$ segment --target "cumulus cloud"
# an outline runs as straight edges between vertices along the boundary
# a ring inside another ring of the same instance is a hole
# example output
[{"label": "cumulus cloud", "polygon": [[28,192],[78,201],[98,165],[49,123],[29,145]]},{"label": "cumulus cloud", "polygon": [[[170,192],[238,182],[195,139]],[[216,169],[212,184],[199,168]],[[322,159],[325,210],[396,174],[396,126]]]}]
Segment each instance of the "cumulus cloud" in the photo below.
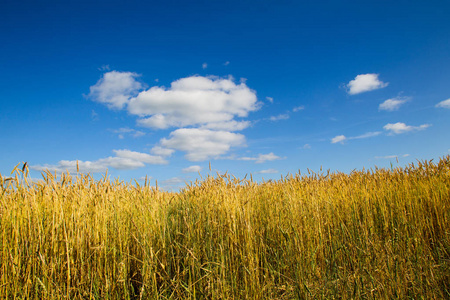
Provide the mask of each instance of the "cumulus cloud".
[{"label": "cumulus cloud", "polygon": [[289,119],[289,115],[287,114],[281,114],[276,116],[272,116],[268,119],[271,121],[276,121]]},{"label": "cumulus cloud", "polygon": [[[242,79],[240,83],[235,83],[233,77],[223,78],[212,76],[193,76],[179,79],[171,83],[170,87],[156,86],[143,90],[143,85],[136,80],[137,73],[112,71],[104,74],[97,84],[91,87],[90,99],[106,104],[111,109],[126,109],[130,115],[138,116],[137,125],[157,129],[179,128],[172,132],[168,138],[161,139],[157,147],[152,149],[152,153],[163,157],[168,156],[176,150],[184,151],[188,160],[197,161],[220,156],[229,151],[231,147],[245,145],[245,136],[232,132],[243,130],[251,125],[250,121],[243,120],[250,112],[258,110],[262,105],[257,101],[256,92],[250,89]],[[121,137],[132,132],[127,128],[116,131]],[[136,137],[144,133],[133,132]]]},{"label": "cumulus cloud", "polygon": [[259,154],[258,156],[254,157],[244,157],[238,158],[238,160],[249,161],[255,161],[255,163],[263,163],[267,161],[270,161],[284,159],[280,157],[271,152],[272,153],[264,154]]},{"label": "cumulus cloud", "polygon": [[411,99],[408,97],[395,97],[397,98],[388,99],[379,105],[379,110],[394,111],[398,110],[400,107],[402,105]]},{"label": "cumulus cloud", "polygon": [[418,126],[411,126],[401,122],[396,122],[398,123],[390,123],[386,124],[383,128],[390,133],[387,133],[390,135],[407,133],[408,132],[423,130],[431,126],[431,124],[425,124]]},{"label": "cumulus cloud", "polygon": [[448,99],[443,101],[442,101],[435,105],[437,106],[435,107],[444,108],[450,109],[450,99]]},{"label": "cumulus cloud", "polygon": [[88,94],[88,98],[106,105],[111,109],[122,109],[128,102],[131,97],[139,92],[144,86],[138,81],[135,79],[140,75],[130,72],[124,72],[112,71],[104,74],[100,80],[95,85],[90,87],[90,93]]},{"label": "cumulus cloud", "polygon": [[274,169],[265,169],[267,170],[262,170],[256,173],[261,174],[274,174],[278,173],[278,170]]},{"label": "cumulus cloud", "polygon": [[[103,172],[110,167],[121,170],[129,170],[143,167],[147,164],[166,164],[167,162],[162,156],[154,156],[149,154],[132,151],[124,149],[126,150],[113,150],[116,156],[104,158],[94,161],[78,161],[80,172],[87,173],[94,173]],[[77,160],[61,160],[55,165],[48,164],[31,166],[30,168],[37,171],[49,170],[53,172],[55,171],[59,173],[68,171],[74,174],[77,170]]]},{"label": "cumulus cloud", "polygon": [[201,171],[202,169],[202,167],[197,165],[195,165],[185,168],[183,168],[182,171],[184,173],[197,173]]},{"label": "cumulus cloud", "polygon": [[378,79],[379,74],[375,74],[371,73],[373,74],[361,74],[356,76],[355,79],[350,81],[347,85],[348,89],[349,87],[348,94],[353,95],[382,88],[386,87],[389,84],[383,82]]},{"label": "cumulus cloud", "polygon": [[361,135],[351,137],[347,137],[343,135],[339,135],[331,139],[331,143],[339,143],[343,144],[346,140],[363,139],[377,136],[381,134],[382,133],[378,131],[376,132],[368,132]]},{"label": "cumulus cloud", "polygon": [[142,117],[138,122],[139,125],[158,129],[165,129],[171,127],[180,127],[206,125],[214,128],[214,123],[218,123],[222,125],[228,122],[233,122],[234,117],[247,117],[249,112],[259,109],[255,92],[248,88],[245,83],[235,84],[231,78],[226,79],[214,77],[193,76],[174,81],[169,89],[162,87],[153,87],[148,90],[142,92],[138,95],[130,100],[128,107],[128,111],[132,114]]},{"label": "cumulus cloud", "polygon": [[231,147],[242,146],[245,144],[245,138],[243,135],[225,131],[215,131],[206,129],[192,128],[181,128],[170,133],[170,137],[161,139],[160,143],[163,147],[186,152],[185,158],[191,161],[201,161],[213,157],[218,157],[228,152]]}]

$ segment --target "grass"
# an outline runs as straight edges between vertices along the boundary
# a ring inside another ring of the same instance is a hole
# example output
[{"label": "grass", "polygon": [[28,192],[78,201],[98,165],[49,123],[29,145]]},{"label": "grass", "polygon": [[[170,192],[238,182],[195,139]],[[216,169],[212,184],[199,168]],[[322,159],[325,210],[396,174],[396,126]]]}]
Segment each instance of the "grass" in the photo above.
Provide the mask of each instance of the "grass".
[{"label": "grass", "polygon": [[420,161],[403,168],[354,171],[350,174],[336,173],[315,173],[290,175],[275,181],[259,183],[247,179],[241,180],[228,175],[219,175],[191,183],[178,193],[163,192],[154,187],[109,180],[107,174],[100,180],[94,180],[92,176],[63,174],[57,178],[49,172],[44,173],[42,183],[29,183],[27,167],[14,169],[9,180],[0,177],[0,299],[408,299],[450,299],[450,155],[435,162]]}]

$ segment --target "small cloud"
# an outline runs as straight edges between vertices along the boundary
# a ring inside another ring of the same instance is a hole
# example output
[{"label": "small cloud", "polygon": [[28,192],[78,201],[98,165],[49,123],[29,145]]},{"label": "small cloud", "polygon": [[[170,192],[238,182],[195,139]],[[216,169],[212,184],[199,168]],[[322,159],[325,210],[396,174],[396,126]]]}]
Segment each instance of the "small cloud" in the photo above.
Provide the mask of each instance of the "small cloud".
[{"label": "small cloud", "polygon": [[379,110],[394,111],[398,110],[400,107],[402,105],[410,100],[410,98],[408,97],[395,97],[397,98],[388,99],[379,105]]},{"label": "small cloud", "polygon": [[224,66],[228,66],[230,63],[231,62],[227,61],[224,63]]},{"label": "small cloud", "polygon": [[450,97],[449,99],[442,101],[437,104],[436,103],[436,107],[441,108],[445,108],[450,109]]},{"label": "small cloud", "polygon": [[311,149],[311,146],[308,144],[304,144],[306,145],[303,145],[302,149]]},{"label": "small cloud", "polygon": [[110,70],[110,66],[108,65],[104,65],[99,68],[97,69],[100,71],[109,71]]},{"label": "small cloud", "polygon": [[347,138],[343,135],[338,135],[331,139],[331,143],[333,144],[336,143],[340,143],[344,144],[343,143]]},{"label": "small cloud", "polygon": [[197,165],[195,165],[182,169],[183,174],[184,173],[197,173],[201,171],[202,169],[202,167]]},{"label": "small cloud", "polygon": [[354,80],[351,80],[347,85],[348,89],[348,94],[353,95],[382,88],[386,87],[389,84],[383,82],[378,79],[379,74],[375,74],[371,73],[373,74],[361,74],[356,76]]},{"label": "small cloud", "polygon": [[266,97],[266,100],[270,102],[270,104],[271,102],[272,104],[274,99],[271,97]]},{"label": "small cloud", "polygon": [[375,159],[395,159],[401,157],[407,157],[411,155],[409,154],[405,154],[401,155],[395,155],[379,156],[375,156]]},{"label": "small cloud", "polygon": [[345,135],[340,135],[335,137],[331,139],[331,143],[339,143],[343,144],[345,140],[363,139],[377,136],[381,134],[382,133],[378,131],[376,132],[368,132],[358,136],[348,137],[343,136]]},{"label": "small cloud", "polygon": [[243,157],[238,159],[238,160],[249,161],[255,161],[255,163],[263,163],[267,161],[270,161],[284,159],[280,157],[271,152],[272,153],[264,154],[260,154],[256,157]]},{"label": "small cloud", "polygon": [[278,173],[278,170],[274,169],[265,169],[267,170],[262,170],[256,173],[259,174],[274,174]]},{"label": "small cloud", "polygon": [[376,132],[368,132],[364,134],[358,136],[352,137],[347,138],[349,139],[361,139],[373,137],[377,136],[381,134],[382,133],[378,131]]},{"label": "small cloud", "polygon": [[287,114],[281,114],[277,116],[272,116],[268,119],[271,121],[274,121],[285,120],[289,119],[289,115]]},{"label": "small cloud", "polygon": [[175,177],[161,181],[161,187],[165,190],[170,191],[177,190],[181,188],[185,185],[185,180],[179,177]]},{"label": "small cloud", "polygon": [[134,138],[136,138],[141,137],[145,135],[145,132],[140,131],[126,127],[122,128],[120,128],[116,130],[112,130],[112,132],[118,134],[119,139],[124,139],[126,135],[130,135]]},{"label": "small cloud", "polygon": [[423,130],[431,126],[431,124],[425,124],[418,126],[413,126],[405,125],[407,124],[401,122],[397,122],[397,123],[390,124],[392,123],[386,124],[383,128],[390,133],[387,133],[390,135],[401,134],[409,132]]},{"label": "small cloud", "polygon": [[153,81],[158,82],[159,82],[159,79],[157,78]]},{"label": "small cloud", "polygon": [[93,110],[92,109],[91,116],[91,117],[93,121],[97,121],[99,120],[99,116],[98,113],[97,113]]},{"label": "small cloud", "polygon": [[305,109],[305,108],[302,104],[302,106],[295,107],[293,108],[293,112],[297,112]]},{"label": "small cloud", "polygon": [[102,78],[94,85],[90,87],[90,92],[87,97],[92,100],[98,102],[105,104],[109,109],[121,109],[128,103],[130,98],[138,93],[143,87],[143,85],[135,79],[140,76],[136,73],[111,71],[103,74]]},{"label": "small cloud", "polygon": [[203,63],[202,66],[203,69],[205,69],[209,66],[208,65],[207,63]]}]

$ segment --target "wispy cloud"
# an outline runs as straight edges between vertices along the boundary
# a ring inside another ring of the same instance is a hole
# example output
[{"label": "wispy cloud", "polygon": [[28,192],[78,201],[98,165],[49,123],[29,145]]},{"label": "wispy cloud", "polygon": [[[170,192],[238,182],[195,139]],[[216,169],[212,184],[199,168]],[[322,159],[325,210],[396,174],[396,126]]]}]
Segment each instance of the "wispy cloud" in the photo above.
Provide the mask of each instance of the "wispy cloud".
[{"label": "wispy cloud", "polygon": [[382,88],[386,87],[389,84],[383,82],[378,79],[379,74],[376,74],[371,73],[367,74],[361,74],[356,76],[354,80],[351,80],[347,85],[348,89],[348,94],[353,95]]},{"label": "wispy cloud", "polygon": [[305,109],[306,108],[302,105],[303,106],[298,106],[293,108],[293,112],[296,112],[301,111]]},{"label": "wispy cloud", "polygon": [[373,158],[378,159],[393,159],[401,157],[408,157],[411,155],[409,154],[404,154],[402,155],[394,155],[380,156],[376,156]]},{"label": "wispy cloud", "polygon": [[343,144],[345,141],[350,140],[359,139],[363,139],[377,136],[381,134],[382,133],[378,131],[376,132],[368,132],[361,135],[351,137],[347,137],[344,135],[338,135],[331,139],[331,143],[333,144],[335,143],[339,143]]},{"label": "wispy cloud", "polygon": [[278,170],[274,169],[265,169],[267,170],[262,170],[256,173],[259,174],[275,174],[279,172]]},{"label": "wispy cloud", "polygon": [[263,163],[267,161],[270,161],[284,159],[280,157],[271,152],[272,153],[264,154],[259,154],[258,156],[254,157],[244,157],[238,158],[238,160],[249,161],[255,161],[255,163]]},{"label": "wispy cloud", "polygon": [[270,102],[271,103],[273,103],[274,100],[273,97],[266,97],[266,100]]},{"label": "wispy cloud", "polygon": [[276,116],[272,116],[268,119],[271,121],[274,121],[285,120],[289,119],[289,115],[287,114],[281,114]]},{"label": "wispy cloud", "polygon": [[194,166],[190,166],[186,168],[183,168],[182,171],[184,173],[197,173],[201,171],[202,169],[202,167],[197,165],[192,165]]},{"label": "wispy cloud", "polygon": [[208,65],[207,63],[203,63],[202,66],[203,69],[205,69],[209,66]]},{"label": "wispy cloud", "polygon": [[411,126],[401,122],[396,122],[398,123],[390,123],[386,124],[383,128],[387,131],[389,135],[403,134],[404,133],[415,131],[423,130],[431,126],[431,124],[425,124],[418,126]]},{"label": "wispy cloud", "polygon": [[224,63],[224,66],[228,66],[230,63],[231,62],[227,61]]},{"label": "wispy cloud", "polygon": [[379,110],[394,111],[398,110],[402,105],[410,100],[410,98],[408,97],[395,97],[397,98],[388,99],[379,105]]},{"label": "wispy cloud", "polygon": [[145,135],[145,132],[141,131],[140,131],[126,127],[122,128],[121,128],[114,130],[112,130],[112,132],[118,134],[118,136],[120,139],[124,139],[126,135],[129,135],[135,138],[141,137]]},{"label": "wispy cloud", "polygon": [[450,99],[446,99],[448,100],[444,100],[440,102],[437,105],[436,103],[436,107],[443,108],[445,108],[450,109]]}]

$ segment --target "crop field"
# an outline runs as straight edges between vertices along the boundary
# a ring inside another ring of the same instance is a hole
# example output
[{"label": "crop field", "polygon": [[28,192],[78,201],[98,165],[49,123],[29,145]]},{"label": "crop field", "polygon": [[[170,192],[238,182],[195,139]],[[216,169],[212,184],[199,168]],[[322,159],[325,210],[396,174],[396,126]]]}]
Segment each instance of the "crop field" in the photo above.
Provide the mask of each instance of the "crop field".
[{"label": "crop field", "polygon": [[450,155],[435,161],[420,161],[401,168],[354,171],[349,174],[325,172],[289,175],[278,180],[258,183],[249,178],[239,179],[227,174],[208,177],[189,184],[178,193],[164,192],[146,182],[142,185],[104,178],[96,181],[91,175],[76,175],[43,173],[43,182],[33,183],[28,181],[28,168],[19,166],[14,169],[11,178],[0,177],[0,299],[450,299]]}]

